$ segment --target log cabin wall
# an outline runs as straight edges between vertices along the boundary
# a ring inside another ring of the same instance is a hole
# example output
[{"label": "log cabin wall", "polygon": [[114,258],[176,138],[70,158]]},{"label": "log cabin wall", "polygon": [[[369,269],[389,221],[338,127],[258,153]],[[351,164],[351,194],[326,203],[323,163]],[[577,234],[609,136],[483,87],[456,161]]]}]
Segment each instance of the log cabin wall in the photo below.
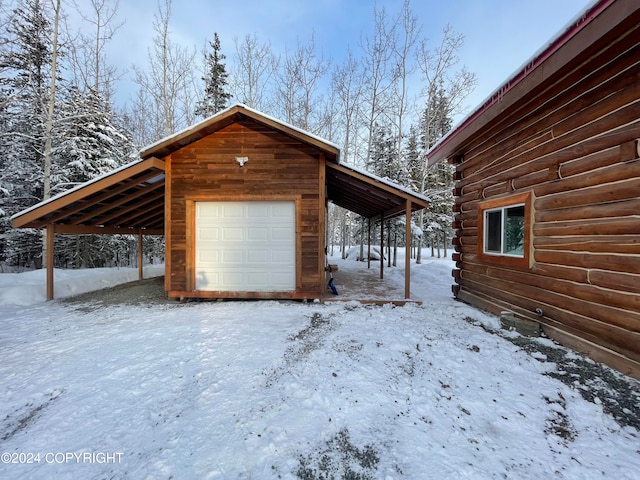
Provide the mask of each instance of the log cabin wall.
[{"label": "log cabin wall", "polygon": [[[172,153],[167,159],[169,186],[167,190],[170,200],[167,223],[167,253],[170,275],[165,284],[169,297],[216,297],[216,292],[195,292],[191,276],[194,263],[193,238],[193,212],[188,211],[194,201],[296,200],[296,292],[276,295],[265,294],[265,297],[319,298],[321,281],[325,280],[318,260],[323,253],[324,223],[324,207],[320,188],[323,157],[319,151],[255,121],[246,118],[229,125]],[[248,157],[249,161],[242,167],[234,159],[238,157]],[[245,297],[242,293],[223,295]]]},{"label": "log cabin wall", "polygon": [[[510,310],[522,316],[539,321],[550,336],[630,375],[640,378],[640,44],[640,19],[636,13],[571,59],[551,77],[539,81],[515,103],[474,134],[448,161],[456,165],[455,248],[454,294],[459,298],[495,312]],[[484,202],[509,203],[510,197],[529,193],[531,197],[529,262],[493,262],[482,255],[483,233],[479,211]],[[538,71],[531,74],[545,76],[544,66]]]}]

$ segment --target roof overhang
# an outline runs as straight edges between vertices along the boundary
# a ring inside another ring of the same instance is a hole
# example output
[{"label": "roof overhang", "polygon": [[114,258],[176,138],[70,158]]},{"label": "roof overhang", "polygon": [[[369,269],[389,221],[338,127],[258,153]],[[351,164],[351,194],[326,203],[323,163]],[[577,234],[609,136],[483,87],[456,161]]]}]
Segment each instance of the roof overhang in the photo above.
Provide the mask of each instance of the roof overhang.
[{"label": "roof overhang", "polygon": [[379,218],[387,219],[406,214],[406,204],[410,203],[412,212],[429,207],[429,202],[428,198],[396,184],[345,164],[326,163],[327,198],[335,204],[369,219]]},{"label": "roof overhang", "polygon": [[74,234],[130,234],[142,231],[146,234],[157,235],[164,235],[164,202],[165,168],[164,161],[153,157],[146,160],[134,162],[33,206],[13,216],[12,223],[15,228],[42,228],[48,225],[55,225],[55,232]]}]

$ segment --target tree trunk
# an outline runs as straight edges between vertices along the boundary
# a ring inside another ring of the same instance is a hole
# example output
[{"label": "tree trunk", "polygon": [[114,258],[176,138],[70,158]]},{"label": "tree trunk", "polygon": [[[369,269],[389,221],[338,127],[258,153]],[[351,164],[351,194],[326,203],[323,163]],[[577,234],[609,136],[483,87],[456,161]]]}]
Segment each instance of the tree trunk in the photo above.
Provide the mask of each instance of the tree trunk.
[{"label": "tree trunk", "polygon": [[394,267],[397,266],[397,232],[394,232],[394,236],[393,255],[393,265]]},{"label": "tree trunk", "polygon": [[443,242],[444,258],[447,258],[448,254],[447,255],[447,250],[448,236],[446,231],[444,231],[443,234]]},{"label": "tree trunk", "polygon": [[[58,40],[58,32],[61,0],[56,0],[54,10],[55,12],[53,30],[51,66],[51,76],[49,92],[47,118],[45,128],[44,170],[43,189],[43,200],[48,200],[51,196],[51,158],[52,142],[53,118],[55,103],[55,98],[57,70]],[[43,244],[42,259],[46,258],[47,250],[47,235],[46,230],[43,230]]]}]

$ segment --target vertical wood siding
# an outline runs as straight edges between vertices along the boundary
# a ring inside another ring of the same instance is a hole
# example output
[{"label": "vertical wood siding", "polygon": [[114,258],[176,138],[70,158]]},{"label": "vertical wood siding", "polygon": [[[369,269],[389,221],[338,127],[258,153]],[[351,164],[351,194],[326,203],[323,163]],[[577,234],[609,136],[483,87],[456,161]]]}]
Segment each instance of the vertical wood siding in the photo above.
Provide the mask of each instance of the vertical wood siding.
[{"label": "vertical wood siding", "polygon": [[[193,245],[191,236],[193,218],[186,212],[190,200],[230,200],[234,201],[284,198],[296,200],[298,225],[296,234],[297,240],[298,280],[295,294],[298,298],[319,296],[320,275],[318,257],[321,253],[321,239],[324,233],[320,231],[324,206],[320,204],[319,152],[312,148],[251,120],[246,120],[230,125],[171,154],[170,197],[170,209],[171,215],[169,247],[171,266],[169,291],[185,296],[193,289],[189,270],[192,266]],[[242,167],[235,161],[235,156],[248,157],[249,161]]]}]

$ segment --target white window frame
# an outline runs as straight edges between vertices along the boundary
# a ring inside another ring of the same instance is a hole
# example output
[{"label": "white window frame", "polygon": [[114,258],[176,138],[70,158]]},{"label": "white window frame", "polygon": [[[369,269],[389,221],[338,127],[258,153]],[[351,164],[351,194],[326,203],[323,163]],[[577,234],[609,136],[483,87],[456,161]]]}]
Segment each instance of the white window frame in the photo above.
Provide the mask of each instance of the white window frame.
[{"label": "white window frame", "polygon": [[[517,203],[495,208],[488,209],[484,210],[484,220],[483,251],[485,255],[506,256],[520,258],[525,258],[524,250],[522,254],[516,254],[505,252],[505,227],[506,211],[518,207],[523,207],[526,213],[526,207],[525,203]],[[501,212],[500,239],[500,251],[492,250],[488,250],[489,228],[488,215],[494,212]],[[526,235],[524,224],[523,226],[523,236]]]}]

